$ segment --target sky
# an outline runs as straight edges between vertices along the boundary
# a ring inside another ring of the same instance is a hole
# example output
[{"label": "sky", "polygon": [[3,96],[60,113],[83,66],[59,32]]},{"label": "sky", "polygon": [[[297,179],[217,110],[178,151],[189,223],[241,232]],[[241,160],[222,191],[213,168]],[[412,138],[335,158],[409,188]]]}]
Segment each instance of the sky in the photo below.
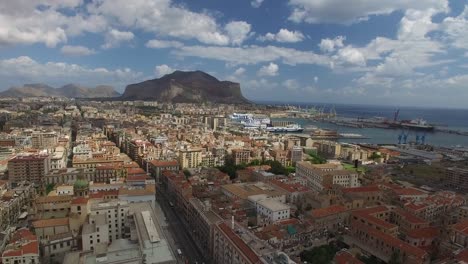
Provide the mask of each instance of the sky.
[{"label": "sky", "polygon": [[29,83],[44,83],[57,87],[70,83],[92,86],[103,84],[114,86],[121,93],[127,84],[160,77],[176,70],[202,70],[220,79],[239,82],[243,93],[249,100],[299,102],[370,104],[377,105],[456,107],[468,109],[468,0],[223,0],[26,0],[0,0],[0,90]]}]

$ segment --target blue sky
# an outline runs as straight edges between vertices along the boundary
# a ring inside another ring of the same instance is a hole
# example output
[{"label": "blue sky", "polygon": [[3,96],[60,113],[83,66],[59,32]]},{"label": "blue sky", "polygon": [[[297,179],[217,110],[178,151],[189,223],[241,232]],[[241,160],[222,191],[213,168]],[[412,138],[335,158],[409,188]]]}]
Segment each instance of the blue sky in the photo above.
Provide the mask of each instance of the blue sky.
[{"label": "blue sky", "polygon": [[466,107],[468,96],[468,0],[284,0],[201,0],[193,1],[171,0],[19,0],[15,1],[0,1],[0,90],[12,86],[39,82],[57,86],[74,83],[90,86],[107,83],[120,91],[128,84],[162,76],[175,70],[203,70],[220,79],[240,82],[244,95],[252,100],[429,106]]}]

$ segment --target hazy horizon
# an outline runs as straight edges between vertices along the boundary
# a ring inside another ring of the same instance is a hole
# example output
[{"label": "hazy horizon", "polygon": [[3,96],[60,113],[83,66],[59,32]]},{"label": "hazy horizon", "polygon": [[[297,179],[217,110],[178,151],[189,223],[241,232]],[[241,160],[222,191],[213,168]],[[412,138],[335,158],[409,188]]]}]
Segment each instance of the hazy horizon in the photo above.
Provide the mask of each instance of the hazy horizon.
[{"label": "hazy horizon", "polygon": [[393,105],[452,107],[465,107],[468,96],[466,85],[468,78],[468,8],[466,2],[453,0],[389,1],[363,1],[352,9],[338,1],[299,1],[295,0],[283,1],[260,0],[246,1],[220,1],[210,0],[196,1],[148,0],[135,2],[123,1],[74,0],[61,2],[44,0],[40,1],[5,1],[0,4],[0,16],[4,22],[0,27],[0,67],[0,89],[31,83],[45,83],[55,87],[70,83],[91,87],[102,84],[115,87],[121,93],[125,85],[162,76],[175,70],[202,70],[221,80],[229,80],[241,83],[243,94],[251,100],[317,101],[331,103],[367,103]]}]

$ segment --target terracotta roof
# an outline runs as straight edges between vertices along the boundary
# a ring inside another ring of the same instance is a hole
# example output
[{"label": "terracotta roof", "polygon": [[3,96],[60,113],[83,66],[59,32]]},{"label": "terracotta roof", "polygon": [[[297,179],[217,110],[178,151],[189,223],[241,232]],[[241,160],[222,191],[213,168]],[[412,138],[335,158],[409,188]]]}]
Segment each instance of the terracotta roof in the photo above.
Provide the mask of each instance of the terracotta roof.
[{"label": "terracotta roof", "polygon": [[71,202],[71,204],[75,204],[73,205],[80,204],[87,204],[89,199],[84,197],[75,197]]},{"label": "terracotta roof", "polygon": [[241,239],[224,223],[222,223],[218,225],[219,227],[226,235],[236,246],[248,259],[251,263],[257,263],[261,260],[259,258],[253,250]]},{"label": "terracotta roof", "polygon": [[427,223],[427,221],[411,213],[400,208],[395,208],[393,212],[405,218],[406,221],[417,224],[418,223]]},{"label": "terracotta roof", "polygon": [[128,168],[127,170],[127,174],[145,174],[146,176],[146,172],[141,168]]},{"label": "terracotta roof", "polygon": [[89,198],[92,199],[101,199],[105,197],[103,196],[108,196],[113,195],[111,196],[116,196],[120,193],[119,192],[118,190],[109,190],[103,191],[104,190],[95,192],[89,194]]},{"label": "terracotta roof", "polygon": [[29,254],[39,255],[39,244],[37,240],[33,241],[31,241],[23,243],[18,247],[15,249],[7,249],[3,252],[2,256],[3,258],[8,257],[19,257],[25,255],[31,255]]},{"label": "terracotta roof", "polygon": [[374,214],[383,213],[390,211],[390,209],[384,206],[378,206],[374,207],[362,209],[359,209],[351,212],[352,215],[358,216],[365,219],[369,222],[371,222],[382,227],[389,229],[396,227],[396,225],[390,223],[380,219],[374,216]]},{"label": "terracotta roof", "polygon": [[59,218],[45,219],[34,221],[32,224],[34,228],[41,228],[57,226],[64,226],[69,224],[69,218],[65,217],[67,218]]},{"label": "terracotta roof", "polygon": [[179,163],[175,160],[170,161],[156,160],[152,160],[151,163],[153,166],[160,167],[173,166],[177,166],[178,164]]},{"label": "terracotta roof", "polygon": [[361,230],[373,237],[392,247],[397,248],[409,255],[412,255],[420,259],[427,257],[427,252],[417,247],[411,245],[397,238],[378,230],[361,223],[355,220],[352,224],[353,228],[356,228],[357,230]]},{"label": "terracotta roof", "polygon": [[333,206],[317,209],[313,210],[312,213],[311,212],[313,218],[319,218],[337,214],[342,213],[347,211],[346,207],[339,205],[333,205]]},{"label": "terracotta roof", "polygon": [[468,263],[468,249],[465,249],[463,250],[454,257],[459,261],[463,263]]},{"label": "terracotta roof", "polygon": [[298,183],[293,183],[283,182],[280,180],[275,180],[277,179],[273,180],[272,179],[271,183],[287,191],[292,193],[295,192],[307,192],[311,190],[309,188]]},{"label": "terracotta roof", "polygon": [[371,185],[369,186],[356,187],[350,188],[344,188],[341,190],[345,193],[356,193],[373,192],[378,192],[382,190],[377,186],[375,185]]},{"label": "terracotta roof", "polygon": [[468,236],[468,219],[467,219],[452,225],[452,228]]},{"label": "terracotta roof", "polygon": [[2,254],[2,257],[18,257],[24,255],[33,255],[31,254],[39,255],[39,245],[36,236],[32,232],[25,228],[23,228],[18,230],[13,233],[9,243]]},{"label": "terracotta roof", "polygon": [[418,211],[418,210],[426,208],[428,205],[424,203],[408,203],[404,205],[404,207],[409,209],[413,211]]},{"label": "terracotta roof", "polygon": [[427,195],[427,193],[421,190],[414,188],[401,188],[399,189],[394,189],[395,194],[402,196],[412,196]]},{"label": "terracotta roof", "polygon": [[435,227],[425,227],[427,228],[422,228],[418,229],[410,230],[406,233],[407,236],[413,238],[433,238],[438,236],[439,234],[439,229]]}]

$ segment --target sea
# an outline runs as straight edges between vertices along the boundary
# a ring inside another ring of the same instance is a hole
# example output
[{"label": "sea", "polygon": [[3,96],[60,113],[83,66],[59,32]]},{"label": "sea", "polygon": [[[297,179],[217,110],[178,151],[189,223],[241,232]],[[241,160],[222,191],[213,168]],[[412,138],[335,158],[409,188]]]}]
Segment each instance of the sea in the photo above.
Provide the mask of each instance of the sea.
[{"label": "sea", "polygon": [[[468,131],[468,109],[429,108],[415,107],[384,106],[368,105],[336,104],[319,104],[291,103],[287,104],[270,102],[270,104],[283,105],[294,105],[305,109],[309,108],[322,109],[326,113],[334,108],[338,117],[355,118],[364,118],[383,117],[392,120],[396,111],[399,110],[398,120],[410,120],[420,118],[425,120],[429,123],[442,128],[463,131]],[[425,137],[425,143],[437,146],[456,147],[468,147],[468,136],[459,135],[440,132],[404,131],[400,129],[358,128],[339,126],[334,124],[304,119],[292,119],[297,123],[304,127],[311,126],[316,126],[319,128],[336,130],[340,133],[353,133],[362,135],[366,139],[341,139],[340,142],[359,143],[388,144],[398,144],[399,135],[406,132],[408,135],[407,142],[415,142],[417,137]]]}]

